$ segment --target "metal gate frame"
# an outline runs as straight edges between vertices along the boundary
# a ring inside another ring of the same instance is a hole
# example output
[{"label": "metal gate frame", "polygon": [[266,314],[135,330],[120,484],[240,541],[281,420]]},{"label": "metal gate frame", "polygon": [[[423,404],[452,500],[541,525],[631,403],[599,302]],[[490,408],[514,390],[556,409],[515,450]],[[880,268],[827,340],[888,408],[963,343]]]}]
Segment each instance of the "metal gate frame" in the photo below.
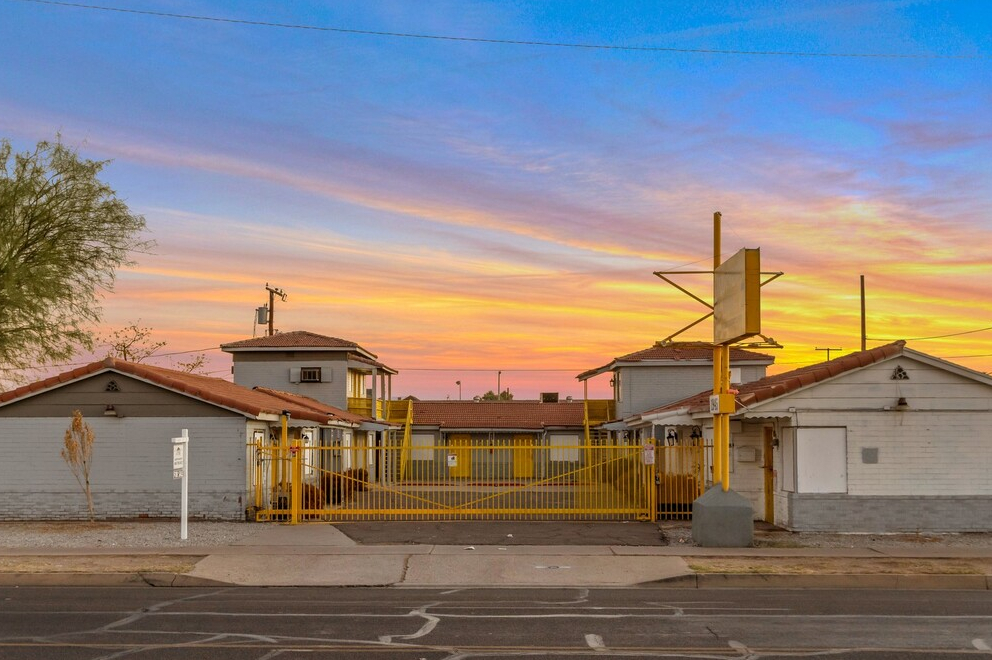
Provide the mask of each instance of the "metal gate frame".
[{"label": "metal gate frame", "polygon": [[[659,490],[656,486],[656,453],[654,445],[556,444],[524,443],[518,435],[508,447],[489,443],[460,444],[457,449],[448,445],[418,446],[350,447],[268,446],[261,442],[250,444],[252,506],[249,513],[257,520],[297,523],[305,521],[502,519],[507,520],[657,520]],[[457,465],[466,456],[493,456],[497,450],[512,457],[508,463],[487,465],[486,479],[472,477],[472,466]],[[353,452],[349,470],[334,473],[322,466],[335,464],[335,452]],[[513,466],[528,466],[530,477],[514,477]],[[528,453],[530,461],[517,459],[518,451]],[[370,480],[368,474],[380,474],[379,478]]]}]

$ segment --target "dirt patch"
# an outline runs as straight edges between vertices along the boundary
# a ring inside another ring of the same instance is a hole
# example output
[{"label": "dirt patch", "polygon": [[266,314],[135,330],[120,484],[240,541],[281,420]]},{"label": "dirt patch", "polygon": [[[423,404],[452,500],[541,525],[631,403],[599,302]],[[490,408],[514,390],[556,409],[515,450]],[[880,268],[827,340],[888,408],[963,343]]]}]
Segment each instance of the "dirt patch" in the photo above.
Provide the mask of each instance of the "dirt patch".
[{"label": "dirt patch", "polygon": [[796,558],[767,558],[708,557],[691,559],[688,567],[696,573],[824,575],[865,574],[895,574],[992,575],[992,559],[941,559],[937,560],[906,558]]},{"label": "dirt patch", "polygon": [[72,556],[64,557],[12,556],[0,557],[0,573],[133,573],[156,572],[184,573],[190,571],[202,557],[178,556],[121,556]]}]

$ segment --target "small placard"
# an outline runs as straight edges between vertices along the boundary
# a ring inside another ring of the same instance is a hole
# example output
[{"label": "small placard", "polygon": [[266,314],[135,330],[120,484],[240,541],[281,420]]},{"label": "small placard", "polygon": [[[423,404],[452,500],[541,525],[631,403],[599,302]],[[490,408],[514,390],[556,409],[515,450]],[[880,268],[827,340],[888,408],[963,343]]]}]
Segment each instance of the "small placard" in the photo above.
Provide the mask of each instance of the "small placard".
[{"label": "small placard", "polygon": [[643,449],[642,460],[644,465],[653,465],[655,462],[655,445],[651,444],[644,444]]},{"label": "small placard", "polygon": [[458,462],[457,458],[457,454],[453,453],[449,453],[447,456],[447,467],[457,467]]},{"label": "small placard", "polygon": [[184,475],[184,470],[180,468],[181,469],[174,469],[173,472],[173,479],[176,480],[182,479]]},{"label": "small placard", "polygon": [[181,470],[184,466],[184,444],[173,444],[173,470]]}]

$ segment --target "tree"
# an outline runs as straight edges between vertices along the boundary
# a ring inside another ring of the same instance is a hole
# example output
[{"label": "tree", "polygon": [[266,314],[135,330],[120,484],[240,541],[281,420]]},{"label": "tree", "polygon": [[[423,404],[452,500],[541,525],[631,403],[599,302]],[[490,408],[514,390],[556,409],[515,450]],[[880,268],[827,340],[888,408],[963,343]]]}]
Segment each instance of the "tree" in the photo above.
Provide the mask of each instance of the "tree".
[{"label": "tree", "polygon": [[[149,327],[140,326],[140,319],[120,329],[115,330],[100,339],[101,343],[108,347],[107,355],[135,363],[139,363],[152,356],[160,349],[168,345],[165,340],[158,341],[152,339],[153,330]],[[203,374],[206,367],[206,353],[197,353],[184,360],[173,360],[172,368],[182,372]]]},{"label": "tree", "polygon": [[484,401],[508,401],[513,400],[513,395],[508,388],[497,394],[494,391],[490,390],[478,398]]},{"label": "tree", "polygon": [[86,499],[90,521],[95,519],[90,480],[90,475],[95,439],[95,435],[91,428],[83,419],[82,413],[78,410],[74,410],[70,426],[66,431],[64,437],[64,447],[60,454],[66,462],[81,488]]},{"label": "tree", "polygon": [[7,371],[69,360],[77,348],[93,348],[93,327],[100,319],[99,295],[113,290],[117,268],[132,264],[129,253],[151,249],[152,242],[138,239],[146,225],[143,217],[133,212],[98,175],[109,161],[94,161],[80,158],[77,151],[65,145],[57,138],[55,142],[39,142],[33,151],[14,154],[9,140],[0,140],[0,363]]},{"label": "tree", "polygon": [[121,329],[115,330],[101,340],[109,347],[108,357],[114,357],[130,362],[138,363],[153,355],[159,349],[166,345],[166,341],[155,341],[151,340],[152,330],[148,327],[141,327],[139,321],[133,322]]}]

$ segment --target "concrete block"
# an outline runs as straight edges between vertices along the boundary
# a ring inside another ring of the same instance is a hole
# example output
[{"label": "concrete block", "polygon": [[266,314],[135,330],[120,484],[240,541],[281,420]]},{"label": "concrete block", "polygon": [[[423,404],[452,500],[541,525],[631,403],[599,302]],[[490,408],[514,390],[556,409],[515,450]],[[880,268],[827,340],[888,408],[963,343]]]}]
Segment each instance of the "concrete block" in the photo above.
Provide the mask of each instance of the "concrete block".
[{"label": "concrete block", "polygon": [[693,540],[702,547],[750,547],[753,542],[753,508],[748,500],[732,490],[724,491],[717,485],[709,489],[693,502],[692,531]]}]

